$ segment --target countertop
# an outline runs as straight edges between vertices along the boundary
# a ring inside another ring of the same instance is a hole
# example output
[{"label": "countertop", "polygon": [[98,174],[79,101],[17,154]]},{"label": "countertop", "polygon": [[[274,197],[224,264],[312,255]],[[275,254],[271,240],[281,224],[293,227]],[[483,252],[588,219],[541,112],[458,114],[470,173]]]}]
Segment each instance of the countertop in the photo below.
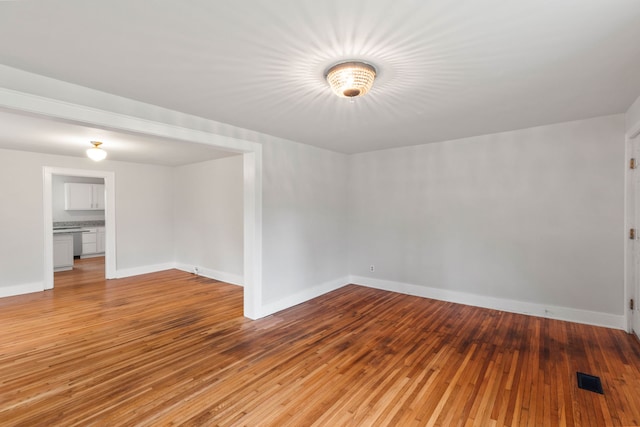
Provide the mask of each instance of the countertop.
[{"label": "countertop", "polygon": [[60,229],[56,230],[56,229],[53,230],[53,234],[63,234],[80,233],[87,232],[88,230],[84,228],[75,228],[73,229]]}]

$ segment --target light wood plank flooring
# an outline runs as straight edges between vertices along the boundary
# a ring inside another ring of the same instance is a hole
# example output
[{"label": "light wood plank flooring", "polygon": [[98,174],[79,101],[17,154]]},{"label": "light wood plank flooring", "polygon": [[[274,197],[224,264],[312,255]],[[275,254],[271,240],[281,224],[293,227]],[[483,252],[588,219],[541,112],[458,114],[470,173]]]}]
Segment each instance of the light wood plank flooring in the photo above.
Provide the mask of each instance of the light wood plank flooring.
[{"label": "light wood plank flooring", "polygon": [[[104,426],[215,425],[282,426],[379,426],[474,425],[485,426],[640,425],[640,346],[632,337],[620,331],[500,312],[375,290],[352,285],[256,322],[242,318],[242,289],[175,270],[120,280],[104,281],[102,258],[78,261],[76,270],[57,274],[54,291],[0,299],[0,426],[40,426],[97,425]],[[576,370],[602,377],[604,396],[576,388]]]}]

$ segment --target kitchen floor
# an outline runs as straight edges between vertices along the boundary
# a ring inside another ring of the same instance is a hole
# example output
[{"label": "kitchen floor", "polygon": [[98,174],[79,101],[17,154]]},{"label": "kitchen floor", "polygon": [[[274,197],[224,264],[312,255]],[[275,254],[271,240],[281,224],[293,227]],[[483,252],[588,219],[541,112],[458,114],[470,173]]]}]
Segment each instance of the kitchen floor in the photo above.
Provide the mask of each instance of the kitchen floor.
[{"label": "kitchen floor", "polygon": [[79,286],[84,284],[93,283],[99,280],[105,280],[105,256],[96,257],[81,259],[78,258],[74,260],[73,270],[58,272],[54,272],[54,288],[75,286]]}]

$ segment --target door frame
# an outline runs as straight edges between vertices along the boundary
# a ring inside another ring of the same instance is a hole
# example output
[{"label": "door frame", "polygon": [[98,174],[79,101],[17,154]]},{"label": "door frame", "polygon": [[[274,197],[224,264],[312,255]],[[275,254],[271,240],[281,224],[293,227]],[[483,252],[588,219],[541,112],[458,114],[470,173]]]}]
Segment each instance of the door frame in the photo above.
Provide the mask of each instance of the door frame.
[{"label": "door frame", "polygon": [[103,178],[105,186],[105,279],[111,279],[116,277],[116,251],[115,214],[116,210],[115,195],[115,172],[109,171],[71,169],[43,166],[43,191],[44,251],[44,290],[53,289],[54,285],[53,244],[53,214],[52,181],[53,175],[74,176],[96,178]]},{"label": "door frame", "polygon": [[[636,184],[637,178],[636,174],[640,173],[637,165],[633,171],[630,167],[630,159],[635,158],[636,162],[640,161],[640,122],[636,127],[626,134],[625,144],[625,222],[624,237],[625,241],[624,268],[625,279],[624,296],[624,311],[626,319],[628,333],[635,333],[640,339],[640,330],[634,330],[634,311],[636,317],[640,315],[638,304],[640,297],[640,272],[637,265],[640,258],[640,243],[638,233],[640,226],[640,189]],[[636,229],[636,238],[633,240],[629,238],[629,231],[632,227]],[[632,310],[629,303],[634,298],[634,309]]]}]

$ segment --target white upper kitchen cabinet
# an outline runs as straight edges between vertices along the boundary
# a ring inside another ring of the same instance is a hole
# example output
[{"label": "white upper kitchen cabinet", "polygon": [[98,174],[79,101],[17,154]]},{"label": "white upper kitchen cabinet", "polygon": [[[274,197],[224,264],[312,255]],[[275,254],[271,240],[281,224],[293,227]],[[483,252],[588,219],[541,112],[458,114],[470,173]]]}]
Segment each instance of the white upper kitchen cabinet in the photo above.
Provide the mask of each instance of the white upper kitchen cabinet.
[{"label": "white upper kitchen cabinet", "polygon": [[65,210],[104,210],[105,204],[104,184],[70,183],[65,183]]},{"label": "white upper kitchen cabinet", "polygon": [[105,184],[92,184],[92,194],[93,202],[95,205],[94,209],[101,210],[105,209]]}]

